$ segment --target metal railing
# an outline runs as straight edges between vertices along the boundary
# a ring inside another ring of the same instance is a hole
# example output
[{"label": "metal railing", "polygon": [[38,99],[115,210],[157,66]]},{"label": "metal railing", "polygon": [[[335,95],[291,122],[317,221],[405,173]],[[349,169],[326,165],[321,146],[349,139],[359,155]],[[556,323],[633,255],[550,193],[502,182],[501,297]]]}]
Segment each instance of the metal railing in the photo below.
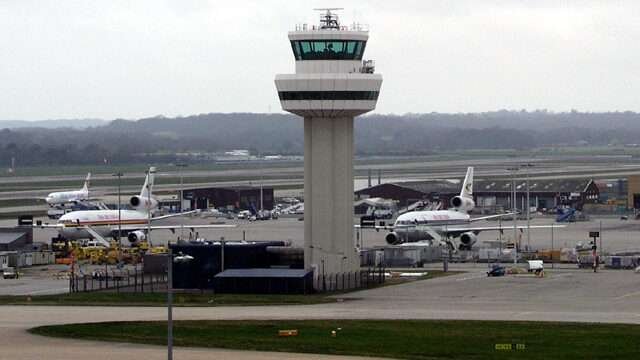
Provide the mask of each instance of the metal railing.
[{"label": "metal railing", "polygon": [[334,273],[326,274],[320,274],[314,278],[314,289],[318,292],[335,292],[358,289],[366,289],[384,284],[385,280],[385,267],[378,267],[376,268],[370,268],[363,270],[351,272]]},{"label": "metal railing", "polygon": [[167,273],[158,274],[150,273],[145,273],[142,271],[126,271],[119,271],[95,272],[92,274],[74,274],[69,277],[69,293],[83,292],[106,291],[144,293],[165,292],[167,283]]}]

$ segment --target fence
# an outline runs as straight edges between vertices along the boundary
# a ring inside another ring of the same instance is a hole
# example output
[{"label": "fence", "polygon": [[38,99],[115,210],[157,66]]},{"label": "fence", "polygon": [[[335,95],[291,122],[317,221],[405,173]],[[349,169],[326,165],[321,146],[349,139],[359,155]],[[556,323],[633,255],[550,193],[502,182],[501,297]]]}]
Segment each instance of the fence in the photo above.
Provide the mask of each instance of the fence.
[{"label": "fence", "polygon": [[130,292],[143,293],[166,292],[167,282],[167,273],[155,274],[136,270],[132,271],[125,270],[123,271],[105,271],[95,272],[91,274],[74,274],[69,277],[69,293],[80,292],[87,292],[107,290],[119,292]]},{"label": "fence", "polygon": [[349,290],[370,288],[385,283],[385,267],[377,267],[359,271],[327,274],[320,274],[314,277],[314,289],[318,292],[332,292]]},{"label": "fence", "polygon": [[[91,274],[77,274],[69,276],[69,292],[73,293],[82,292],[105,291],[143,293],[166,292],[167,286],[167,273],[154,273],[148,274],[141,271],[124,271],[95,272]],[[318,292],[332,292],[375,287],[385,282],[385,267],[377,267],[359,271],[327,274],[319,274],[314,277],[314,289]]]}]

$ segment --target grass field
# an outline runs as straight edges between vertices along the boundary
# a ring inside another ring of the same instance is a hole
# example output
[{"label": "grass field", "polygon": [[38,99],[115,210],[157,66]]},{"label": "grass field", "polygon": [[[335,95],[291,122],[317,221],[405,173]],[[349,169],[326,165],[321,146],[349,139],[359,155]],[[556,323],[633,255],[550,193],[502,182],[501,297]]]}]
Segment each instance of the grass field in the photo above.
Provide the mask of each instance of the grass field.
[{"label": "grass field", "polygon": [[[412,359],[625,359],[635,358],[640,352],[640,325],[480,321],[390,320],[307,320],[303,321],[177,321],[174,328],[174,345],[271,351],[370,356]],[[105,323],[59,325],[34,328],[30,332],[41,335],[70,338],[153,344],[161,345],[166,344],[166,322],[109,322]],[[298,337],[278,337],[278,331],[282,329],[296,329],[300,332]],[[335,338],[331,334],[332,330],[337,332]]]},{"label": "grass field", "polygon": [[[57,295],[21,296],[0,296],[0,305],[57,305],[80,306],[166,306],[166,293],[125,293],[89,292]],[[300,295],[266,295],[224,294],[184,294],[176,293],[174,297],[175,306],[244,306],[267,305],[301,305],[336,302],[336,300],[324,294]]]}]

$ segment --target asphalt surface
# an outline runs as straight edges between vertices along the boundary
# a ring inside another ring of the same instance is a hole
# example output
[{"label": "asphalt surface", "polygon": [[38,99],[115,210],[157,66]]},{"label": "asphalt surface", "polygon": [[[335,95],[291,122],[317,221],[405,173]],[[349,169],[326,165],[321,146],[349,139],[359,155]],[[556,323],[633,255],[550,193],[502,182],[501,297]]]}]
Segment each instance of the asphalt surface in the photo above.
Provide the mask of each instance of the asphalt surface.
[{"label": "asphalt surface", "polygon": [[[522,246],[528,245],[535,249],[550,249],[571,248],[580,242],[586,245],[590,240],[589,231],[600,231],[602,236],[602,248],[606,252],[613,252],[631,250],[640,250],[640,239],[636,236],[640,230],[640,220],[621,220],[616,217],[591,217],[589,221],[566,224],[556,224],[553,217],[542,216],[532,220],[530,225],[554,225],[553,234],[550,228],[544,229],[531,229],[529,239],[526,230],[517,232],[517,236]],[[183,232],[183,238],[189,238],[188,224],[214,224],[218,223],[237,224],[236,228],[202,229],[198,232],[198,236],[211,240],[218,240],[223,237],[227,240],[290,240],[294,246],[303,246],[304,222],[298,220],[298,216],[282,218],[275,220],[250,222],[245,220],[230,220],[218,218],[194,216],[174,218],[156,222],[154,225],[185,224],[185,232],[177,231],[175,235],[169,231],[161,230],[152,232],[151,239],[153,244],[164,244],[168,241],[173,241]],[[501,226],[505,229],[501,235],[498,231],[487,231],[479,233],[477,247],[488,246],[483,242],[496,240],[509,241],[513,238],[512,221],[480,221],[473,223],[473,226]],[[387,245],[384,239],[387,231],[361,230],[360,236],[364,247]],[[48,243],[57,233],[55,229],[34,229],[34,241]],[[0,226],[14,226],[17,220],[0,220]],[[55,220],[40,218],[45,223],[55,223]],[[525,221],[518,221],[519,226],[527,225]]]},{"label": "asphalt surface", "polygon": [[[475,166],[476,178],[503,178],[512,176],[506,169],[516,164],[530,163],[536,165],[528,171],[530,179],[586,178],[617,178],[640,173],[640,167],[631,157],[599,156],[502,157],[497,157],[462,159],[451,159],[425,156],[409,158],[368,158],[359,160],[354,168],[356,176],[355,190],[366,186],[368,170],[372,169],[373,183],[376,183],[377,171],[382,171],[385,182],[406,180],[455,179],[463,177],[467,166]],[[298,188],[303,184],[303,171],[302,162],[297,162],[273,165],[269,163],[248,162],[231,169],[186,171],[182,174],[187,187],[227,186],[255,184],[263,179],[266,186],[274,186]],[[52,191],[74,190],[80,188],[86,174],[71,175],[0,177],[0,185],[6,186],[11,191],[3,191],[0,187],[0,200],[35,198],[42,197]],[[113,181],[113,186],[95,186],[90,189],[97,195],[114,194],[117,190],[117,183],[110,174],[93,174],[92,179]],[[122,179],[139,179],[140,185],[127,185],[122,187],[122,192],[128,194],[136,193],[142,184],[144,173],[125,174]],[[162,178],[176,178],[179,174],[171,168],[171,172],[164,171],[161,166],[157,175],[160,183]],[[156,191],[177,191],[180,184],[156,184]],[[62,187],[56,184],[62,181],[78,181],[77,185]],[[52,186],[40,185],[38,189],[30,189],[30,183],[45,183],[50,182]],[[208,182],[197,182],[196,178],[209,178]],[[190,183],[192,178],[198,183]]]},{"label": "asphalt surface", "polygon": [[[290,306],[183,308],[175,308],[174,318],[187,320],[218,319],[240,320],[249,319],[263,320],[276,319],[461,319],[484,320],[520,320],[586,322],[608,322],[640,324],[640,275],[629,271],[602,271],[598,272],[571,270],[548,271],[546,278],[537,278],[529,274],[488,279],[483,271],[476,270],[456,275],[356,292],[341,296],[345,301],[329,304]],[[41,325],[86,322],[148,320],[164,320],[166,315],[165,308],[141,307],[92,307],[0,306],[0,346],[2,358],[35,360],[46,359],[84,360],[89,357],[93,359],[162,359],[166,350],[160,346],[152,346],[45,338],[28,334],[27,328]],[[326,356],[186,348],[176,348],[176,358],[189,359],[231,358],[238,359],[300,359],[331,358]]]}]

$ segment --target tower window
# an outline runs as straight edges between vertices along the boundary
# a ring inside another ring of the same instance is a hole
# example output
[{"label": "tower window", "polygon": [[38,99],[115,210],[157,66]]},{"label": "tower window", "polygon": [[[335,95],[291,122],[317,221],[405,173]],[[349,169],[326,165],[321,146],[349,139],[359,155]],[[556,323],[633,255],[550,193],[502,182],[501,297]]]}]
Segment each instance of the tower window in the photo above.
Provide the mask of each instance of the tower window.
[{"label": "tower window", "polygon": [[280,100],[352,100],[377,100],[379,92],[375,91],[283,91],[278,93]]},{"label": "tower window", "polygon": [[296,40],[291,42],[292,47],[296,60],[361,60],[366,43],[365,41],[345,40]]}]

